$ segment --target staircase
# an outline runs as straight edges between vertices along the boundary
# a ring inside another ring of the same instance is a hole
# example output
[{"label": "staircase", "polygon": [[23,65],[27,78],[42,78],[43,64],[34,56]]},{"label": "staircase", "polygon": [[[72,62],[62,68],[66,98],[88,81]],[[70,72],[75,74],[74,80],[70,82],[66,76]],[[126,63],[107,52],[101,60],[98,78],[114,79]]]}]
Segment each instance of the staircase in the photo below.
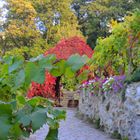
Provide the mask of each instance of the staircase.
[{"label": "staircase", "polygon": [[64,107],[77,107],[78,106],[79,98],[79,93],[76,92],[78,91],[63,91],[63,96],[61,96],[60,100],[60,104]]}]

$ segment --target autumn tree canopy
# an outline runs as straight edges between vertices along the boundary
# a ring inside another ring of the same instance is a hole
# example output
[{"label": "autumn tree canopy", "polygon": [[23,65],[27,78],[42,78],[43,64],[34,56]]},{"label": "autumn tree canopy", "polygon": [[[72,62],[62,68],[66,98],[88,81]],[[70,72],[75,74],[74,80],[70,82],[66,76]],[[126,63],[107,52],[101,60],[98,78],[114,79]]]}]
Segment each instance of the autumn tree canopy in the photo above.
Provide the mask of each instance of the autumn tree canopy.
[{"label": "autumn tree canopy", "polygon": [[59,59],[68,59],[72,54],[76,54],[76,53],[82,56],[83,55],[87,55],[90,59],[92,56],[93,52],[91,48],[86,44],[84,40],[79,37],[75,36],[76,37],[72,37],[68,39],[62,39],[56,46],[52,48],[47,51],[46,51],[45,55],[51,54],[55,54],[58,60]]},{"label": "autumn tree canopy", "polygon": [[[76,54],[83,55],[87,55],[90,59],[93,54],[93,52],[91,48],[86,44],[84,40],[79,37],[75,37],[77,36],[70,38],[66,39],[62,39],[54,48],[52,48],[47,51],[46,51],[45,55],[51,54],[55,54],[57,59],[59,60],[62,59],[68,59],[71,55]],[[47,71],[46,74],[46,78],[44,84],[38,84],[33,82],[27,96],[30,97],[32,97],[37,95],[45,97],[54,98],[57,89],[55,88],[56,86],[56,78],[51,76]],[[59,79],[60,81],[60,78]]]}]

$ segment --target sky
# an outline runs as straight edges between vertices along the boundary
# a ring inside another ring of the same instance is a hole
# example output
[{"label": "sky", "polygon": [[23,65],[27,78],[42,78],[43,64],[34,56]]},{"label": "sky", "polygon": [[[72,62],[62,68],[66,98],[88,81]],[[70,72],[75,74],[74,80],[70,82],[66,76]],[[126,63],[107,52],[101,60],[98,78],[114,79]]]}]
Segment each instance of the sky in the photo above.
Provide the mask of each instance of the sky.
[{"label": "sky", "polygon": [[[2,10],[2,14],[0,14],[0,22],[5,20],[6,19],[5,16],[7,12],[7,10],[3,9]],[[5,0],[0,0],[0,10],[2,8],[5,2],[3,1]]]},{"label": "sky", "polygon": [[4,2],[3,0],[0,0],[0,8],[3,6]]}]

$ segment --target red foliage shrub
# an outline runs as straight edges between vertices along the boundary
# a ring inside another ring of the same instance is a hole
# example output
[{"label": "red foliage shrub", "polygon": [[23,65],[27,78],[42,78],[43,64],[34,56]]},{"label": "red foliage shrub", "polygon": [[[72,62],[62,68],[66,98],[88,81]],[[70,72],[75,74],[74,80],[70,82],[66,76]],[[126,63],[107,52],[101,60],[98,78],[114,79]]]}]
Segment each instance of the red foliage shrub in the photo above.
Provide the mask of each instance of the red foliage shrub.
[{"label": "red foliage shrub", "polygon": [[34,82],[31,83],[31,86],[29,90],[28,89],[27,97],[30,98],[34,97],[35,96],[41,96],[47,98],[55,98],[55,82],[56,78],[52,76],[52,75],[47,72],[46,73],[46,78],[43,84],[39,84]]},{"label": "red foliage shrub", "polygon": [[[59,59],[67,59],[72,55],[77,53],[78,54],[82,56],[83,55],[87,55],[90,59],[92,56],[93,52],[91,48],[86,44],[84,40],[78,37],[71,37],[73,38],[65,39],[61,40],[56,46],[45,52],[45,56],[49,54],[55,54],[58,60]],[[46,79],[44,83],[45,84],[39,84],[32,82],[31,87],[28,92],[28,95],[26,95],[30,98],[34,96],[41,96],[49,98],[55,98],[55,82],[56,78],[52,76],[47,72],[46,73]]]},{"label": "red foliage shrub", "polygon": [[61,40],[54,48],[52,48],[45,53],[45,55],[51,54],[55,54],[58,60],[59,59],[67,59],[72,55],[77,53],[78,54],[82,56],[83,55],[87,55],[90,59],[92,56],[93,52],[91,48],[86,44],[84,40],[79,37],[71,37],[73,38],[65,39]]}]

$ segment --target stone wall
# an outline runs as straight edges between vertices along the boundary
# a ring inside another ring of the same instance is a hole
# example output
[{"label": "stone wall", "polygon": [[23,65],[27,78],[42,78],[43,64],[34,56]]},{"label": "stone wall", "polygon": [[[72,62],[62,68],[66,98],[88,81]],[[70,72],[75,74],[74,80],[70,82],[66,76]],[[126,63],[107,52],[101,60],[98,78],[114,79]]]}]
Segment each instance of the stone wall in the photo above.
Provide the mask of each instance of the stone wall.
[{"label": "stone wall", "polygon": [[[126,90],[122,93],[116,93],[118,94],[111,93],[105,94],[93,95],[87,90],[83,90],[80,95],[79,106],[79,112],[85,117],[83,118],[88,118],[94,122],[98,121],[99,124],[102,129],[106,132],[112,134],[116,132],[122,136],[123,137],[127,137],[131,140],[140,140],[140,81],[139,83],[135,83],[128,85]],[[124,99],[125,96],[125,101]]]}]

